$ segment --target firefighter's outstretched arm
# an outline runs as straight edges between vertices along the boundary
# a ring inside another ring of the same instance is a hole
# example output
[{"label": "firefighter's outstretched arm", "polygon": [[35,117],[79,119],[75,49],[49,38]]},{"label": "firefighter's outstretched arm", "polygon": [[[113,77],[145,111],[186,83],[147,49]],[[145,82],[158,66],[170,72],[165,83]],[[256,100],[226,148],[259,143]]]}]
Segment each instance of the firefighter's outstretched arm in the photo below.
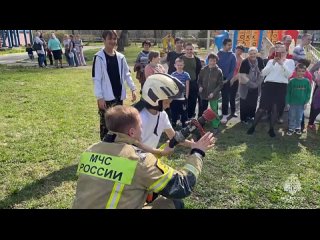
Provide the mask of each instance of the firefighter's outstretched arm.
[{"label": "firefighter's outstretched arm", "polygon": [[214,146],[214,139],[212,133],[207,133],[197,142],[192,142],[192,147],[191,154],[187,157],[186,162],[182,170],[178,171],[173,169],[167,165],[157,160],[156,164],[157,172],[161,174],[160,176],[155,176],[158,174],[154,173],[153,179],[156,180],[148,187],[148,191],[157,193],[171,199],[181,199],[186,197],[190,195],[196,183],[198,177],[201,172],[203,163],[202,159],[205,155],[206,151]]}]

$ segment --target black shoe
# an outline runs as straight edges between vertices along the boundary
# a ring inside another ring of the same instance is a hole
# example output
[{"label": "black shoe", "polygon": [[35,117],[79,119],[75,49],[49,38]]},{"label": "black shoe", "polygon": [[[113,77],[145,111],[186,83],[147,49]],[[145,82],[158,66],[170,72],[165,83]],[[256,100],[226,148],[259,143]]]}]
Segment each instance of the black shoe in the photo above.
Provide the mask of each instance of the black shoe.
[{"label": "black shoe", "polygon": [[272,137],[276,137],[276,135],[274,131],[274,129],[270,129],[268,132],[269,136]]},{"label": "black shoe", "polygon": [[255,127],[251,126],[253,127],[251,127],[248,129],[247,134],[252,135],[254,133],[255,129]]}]

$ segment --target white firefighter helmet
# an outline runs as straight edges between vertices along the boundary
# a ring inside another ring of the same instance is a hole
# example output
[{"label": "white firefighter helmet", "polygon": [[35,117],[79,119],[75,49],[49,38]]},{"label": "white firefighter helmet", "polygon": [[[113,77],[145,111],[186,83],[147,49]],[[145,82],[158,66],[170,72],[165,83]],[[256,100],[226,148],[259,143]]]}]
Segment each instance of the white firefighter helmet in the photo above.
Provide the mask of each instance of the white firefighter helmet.
[{"label": "white firefighter helmet", "polygon": [[162,100],[171,99],[180,94],[181,94],[184,88],[184,84],[179,80],[178,79],[167,74],[159,73],[157,73],[152,75],[147,78],[142,89],[142,97],[146,102],[155,107],[159,105],[158,101]]}]

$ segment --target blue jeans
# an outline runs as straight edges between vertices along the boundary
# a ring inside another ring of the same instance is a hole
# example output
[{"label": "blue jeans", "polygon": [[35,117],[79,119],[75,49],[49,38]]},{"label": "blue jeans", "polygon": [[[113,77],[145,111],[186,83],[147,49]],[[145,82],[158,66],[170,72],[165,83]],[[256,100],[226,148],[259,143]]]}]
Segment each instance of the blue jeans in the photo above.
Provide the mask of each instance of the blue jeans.
[{"label": "blue jeans", "polygon": [[38,52],[38,61],[39,67],[43,67],[44,66],[44,62],[45,56],[44,54],[39,54]]},{"label": "blue jeans", "polygon": [[289,114],[289,129],[293,129],[291,130],[297,129],[301,129],[301,122],[304,111],[304,105],[290,105]]}]

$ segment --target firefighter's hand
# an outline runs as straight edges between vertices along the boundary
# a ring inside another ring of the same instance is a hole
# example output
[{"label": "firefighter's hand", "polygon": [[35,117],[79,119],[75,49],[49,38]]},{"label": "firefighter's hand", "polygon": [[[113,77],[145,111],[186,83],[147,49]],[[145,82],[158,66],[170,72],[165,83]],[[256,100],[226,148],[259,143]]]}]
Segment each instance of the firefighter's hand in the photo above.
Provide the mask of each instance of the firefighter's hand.
[{"label": "firefighter's hand", "polygon": [[174,151],[174,148],[171,148],[167,145],[161,152],[161,156],[167,156],[171,155]]},{"label": "firefighter's hand", "polygon": [[136,100],[136,93],[134,89],[132,92],[132,102],[135,102]]},{"label": "firefighter's hand", "polygon": [[213,137],[213,133],[209,132],[208,131],[205,135],[200,138],[197,142],[193,142],[193,140],[191,140],[191,147],[192,149],[196,148],[202,150],[204,152],[205,152],[210,149],[214,147],[215,138]]},{"label": "firefighter's hand", "polygon": [[97,100],[98,108],[101,110],[105,110],[106,108],[106,103],[104,99],[99,99]]}]

